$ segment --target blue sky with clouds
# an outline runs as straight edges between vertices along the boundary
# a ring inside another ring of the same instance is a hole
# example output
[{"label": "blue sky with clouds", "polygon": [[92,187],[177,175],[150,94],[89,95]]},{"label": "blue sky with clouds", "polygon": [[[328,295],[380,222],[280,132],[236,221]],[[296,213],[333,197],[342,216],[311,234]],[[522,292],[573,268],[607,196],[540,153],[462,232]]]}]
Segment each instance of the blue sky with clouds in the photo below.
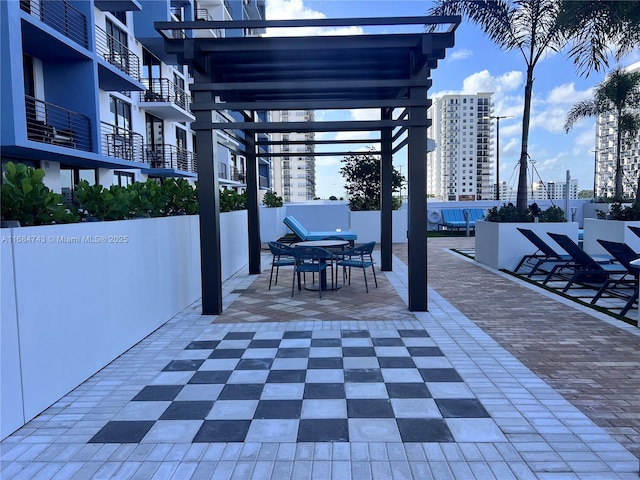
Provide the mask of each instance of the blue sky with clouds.
[{"label": "blue sky with clouds", "polygon": [[[591,74],[587,79],[576,74],[572,61],[561,52],[548,55],[536,66],[529,143],[529,154],[537,170],[534,180],[555,181],[564,180],[568,169],[578,181],[581,189],[591,189],[593,185],[595,130],[595,120],[588,119],[578,123],[568,135],[563,128],[567,112],[575,102],[591,98],[592,88],[603,79],[603,74]],[[494,92],[494,115],[513,115],[514,119],[502,119],[500,125],[500,179],[515,187],[517,183],[516,166],[519,157],[525,68],[524,60],[519,52],[504,52],[484,38],[477,27],[464,21],[456,33],[456,43],[432,73],[433,85],[429,91],[431,97],[446,93]],[[417,16],[425,15],[433,2],[415,0],[267,0],[267,19]],[[322,198],[344,195],[344,180],[339,173],[341,157],[316,157],[317,195]],[[317,112],[317,118],[329,120],[337,116],[358,119],[374,118],[377,113],[369,111]],[[406,173],[406,156],[400,152],[394,160],[394,165]],[[335,31],[331,34],[360,34],[372,31],[366,28]],[[640,50],[621,61],[624,66],[640,61]],[[309,30],[304,35],[314,35],[317,31]],[[345,133],[338,136],[348,139],[351,134]]]}]

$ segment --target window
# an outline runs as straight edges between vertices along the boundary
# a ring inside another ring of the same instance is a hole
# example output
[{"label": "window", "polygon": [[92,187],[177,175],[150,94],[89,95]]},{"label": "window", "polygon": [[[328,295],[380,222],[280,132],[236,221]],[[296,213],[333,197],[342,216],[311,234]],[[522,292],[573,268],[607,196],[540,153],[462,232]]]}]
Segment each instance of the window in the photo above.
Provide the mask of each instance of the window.
[{"label": "window", "polygon": [[[143,48],[143,59],[142,78],[153,79],[157,79],[161,78],[161,69],[160,60],[147,50]],[[151,81],[150,86],[151,88]]]},{"label": "window", "polygon": [[113,177],[114,184],[124,187],[128,186],[133,184],[135,180],[134,174],[131,172],[117,171],[117,169],[114,173],[114,179]]},{"label": "window", "polygon": [[110,107],[111,123],[116,126],[123,129],[130,130],[131,124],[131,105],[125,102],[121,99],[112,95],[110,98]]}]

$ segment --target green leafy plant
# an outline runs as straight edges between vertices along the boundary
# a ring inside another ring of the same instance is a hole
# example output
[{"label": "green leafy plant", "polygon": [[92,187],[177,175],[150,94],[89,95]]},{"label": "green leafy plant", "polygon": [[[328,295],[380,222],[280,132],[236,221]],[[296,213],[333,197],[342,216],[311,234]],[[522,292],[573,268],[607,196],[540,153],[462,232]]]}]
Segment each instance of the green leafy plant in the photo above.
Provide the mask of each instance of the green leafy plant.
[{"label": "green leafy plant", "polygon": [[635,221],[640,220],[640,204],[636,203],[628,206],[624,206],[620,203],[613,203],[610,208],[609,213],[609,220]]},{"label": "green leafy plant", "polygon": [[561,207],[552,206],[543,211],[540,211],[539,218],[539,222],[566,222],[565,213]]},{"label": "green leafy plant", "polygon": [[80,218],[74,210],[67,209],[64,196],[53,192],[44,183],[45,171],[22,164],[15,164],[9,161],[3,173],[3,183],[1,189],[1,210],[2,220],[12,220],[19,221],[22,226],[41,225],[77,222]]},{"label": "green leafy plant", "polygon": [[136,182],[126,188],[129,195],[129,206],[130,210],[129,217],[157,217],[164,216],[167,206],[168,197],[156,181],[150,179],[145,182]]},{"label": "green leafy plant", "polygon": [[222,189],[219,194],[220,204],[220,212],[228,212],[238,210],[242,210],[247,208],[247,203],[246,193],[240,194],[237,191],[228,189]]},{"label": "green leafy plant", "polygon": [[[530,207],[527,208],[524,213],[520,213],[513,204],[504,204],[500,207],[492,207],[487,213],[485,220],[492,222],[502,222],[506,223],[525,222],[534,222],[534,216]],[[539,212],[539,222],[562,222],[566,221],[564,211],[559,207],[552,206],[544,210]]]},{"label": "green leafy plant", "polygon": [[266,207],[271,208],[282,207],[284,203],[282,197],[277,195],[277,192],[269,191],[264,194],[263,202]]},{"label": "green leafy plant", "polygon": [[161,186],[161,190],[166,198],[165,215],[179,215],[186,214],[188,215],[197,214],[199,210],[198,195],[197,189],[192,186],[185,178],[166,178]]},{"label": "green leafy plant", "polygon": [[130,195],[127,189],[114,184],[108,189],[101,185],[91,185],[86,181],[82,180],[76,187],[74,196],[80,210],[83,215],[97,218],[103,220],[120,220],[130,218],[131,209],[130,206]]}]

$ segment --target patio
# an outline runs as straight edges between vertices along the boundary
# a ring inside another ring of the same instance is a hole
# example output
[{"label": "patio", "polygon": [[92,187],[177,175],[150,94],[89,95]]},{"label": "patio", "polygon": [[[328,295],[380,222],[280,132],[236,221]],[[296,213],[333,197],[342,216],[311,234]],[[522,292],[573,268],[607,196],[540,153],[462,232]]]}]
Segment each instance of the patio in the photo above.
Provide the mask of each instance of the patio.
[{"label": "patio", "polygon": [[[217,316],[203,316],[198,301],[2,442],[2,478],[459,478],[637,478],[640,437],[640,370],[638,329],[484,267],[450,250],[473,248],[473,238],[431,238],[428,243],[429,312],[407,311],[407,245],[394,245],[394,271],[379,274],[379,288],[366,293],[357,272],[351,285],[319,297],[313,291],[290,296],[291,271],[283,270],[277,287],[268,292],[269,254],[263,252],[262,274],[253,277],[241,272],[224,283],[224,312]],[[237,438],[224,440],[215,422],[221,419],[235,422]],[[331,429],[311,428],[329,422]]]}]

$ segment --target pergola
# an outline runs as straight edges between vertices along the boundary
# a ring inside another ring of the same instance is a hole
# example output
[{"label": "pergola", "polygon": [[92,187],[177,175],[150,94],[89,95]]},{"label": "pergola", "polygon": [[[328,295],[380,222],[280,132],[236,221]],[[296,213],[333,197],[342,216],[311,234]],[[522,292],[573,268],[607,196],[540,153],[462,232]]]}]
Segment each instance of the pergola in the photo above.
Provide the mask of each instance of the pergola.
[{"label": "pergola", "polygon": [[[427,311],[427,270],[426,159],[429,98],[427,92],[431,85],[430,73],[453,43],[460,16],[437,17],[362,18],[265,21],[218,21],[156,22],[155,27],[164,36],[167,53],[176,54],[179,62],[188,64],[194,78],[192,110],[197,118],[191,126],[196,133],[199,192],[203,314],[216,315],[222,313],[222,288],[218,191],[217,130],[223,130],[236,137],[247,163],[249,274],[260,274],[260,248],[258,158],[273,156],[267,147],[279,142],[270,141],[265,134],[280,132],[316,133],[325,132],[378,132],[378,139],[349,140],[316,140],[314,135],[301,143],[311,145],[330,144],[343,145],[344,151],[333,151],[330,155],[350,155],[348,144],[378,143],[381,162],[381,270],[390,271],[392,267],[392,166],[394,154],[407,147],[408,213],[408,275],[409,311]],[[318,27],[411,26],[422,26],[419,33],[370,34],[341,36],[274,37],[213,36],[200,33],[208,31]],[[351,109],[380,109],[380,119],[365,121],[334,121],[268,122],[260,112],[283,110],[346,110]],[[232,111],[239,120],[232,123],[217,120],[216,112]]]}]

